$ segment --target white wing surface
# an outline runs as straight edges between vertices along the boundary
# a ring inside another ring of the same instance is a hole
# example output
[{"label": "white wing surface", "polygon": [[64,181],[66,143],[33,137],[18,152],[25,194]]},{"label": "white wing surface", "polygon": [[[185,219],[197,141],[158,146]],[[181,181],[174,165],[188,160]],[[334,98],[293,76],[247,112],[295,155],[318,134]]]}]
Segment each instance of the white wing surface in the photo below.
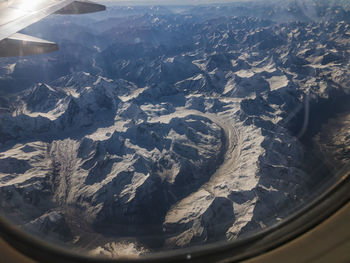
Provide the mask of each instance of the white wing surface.
[{"label": "white wing surface", "polygon": [[58,49],[56,44],[48,41],[35,38],[21,34],[15,34],[19,31],[53,13],[62,14],[78,14],[95,12],[105,10],[105,6],[88,1],[81,0],[77,1],[73,0],[0,0],[0,56],[4,57],[9,56],[19,56],[37,54],[55,51]]}]

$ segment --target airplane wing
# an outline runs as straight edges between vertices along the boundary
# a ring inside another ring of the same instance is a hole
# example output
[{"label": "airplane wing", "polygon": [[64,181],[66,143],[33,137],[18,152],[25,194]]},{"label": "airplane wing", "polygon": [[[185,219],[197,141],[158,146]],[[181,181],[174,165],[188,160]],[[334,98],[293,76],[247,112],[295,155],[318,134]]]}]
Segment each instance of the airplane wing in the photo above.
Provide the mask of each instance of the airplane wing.
[{"label": "airplane wing", "polygon": [[48,41],[18,33],[17,32],[53,13],[60,14],[81,14],[106,10],[105,6],[85,0],[0,0],[0,57],[30,55],[50,52],[58,50],[57,44]]}]

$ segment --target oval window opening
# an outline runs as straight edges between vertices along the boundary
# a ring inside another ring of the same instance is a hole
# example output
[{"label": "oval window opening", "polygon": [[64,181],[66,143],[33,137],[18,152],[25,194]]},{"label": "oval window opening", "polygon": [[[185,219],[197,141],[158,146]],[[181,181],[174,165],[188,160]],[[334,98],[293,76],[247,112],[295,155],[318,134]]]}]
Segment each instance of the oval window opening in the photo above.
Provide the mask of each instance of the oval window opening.
[{"label": "oval window opening", "polygon": [[[141,259],[166,253],[190,260],[207,248],[223,248],[264,236],[289,222],[331,192],[348,179],[350,154],[349,23],[349,6],[345,3],[301,0],[274,2],[245,1],[167,2],[106,1],[96,5],[78,1],[49,12],[53,14],[7,35],[10,30],[4,23],[25,18],[9,15],[0,21],[0,127],[0,215],[22,231],[49,244],[84,257]],[[17,11],[28,13],[38,7],[34,5],[16,6]]]}]

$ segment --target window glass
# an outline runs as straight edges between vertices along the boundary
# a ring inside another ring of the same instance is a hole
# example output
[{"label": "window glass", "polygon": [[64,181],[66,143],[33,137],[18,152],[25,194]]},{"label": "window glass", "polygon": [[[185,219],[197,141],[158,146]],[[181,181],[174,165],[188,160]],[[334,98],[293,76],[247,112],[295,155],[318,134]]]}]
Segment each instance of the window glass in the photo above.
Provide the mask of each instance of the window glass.
[{"label": "window glass", "polygon": [[159,251],[185,248],[222,241],[232,242],[258,233],[276,224],[305,206],[338,181],[349,170],[350,146],[349,62],[350,38],[350,8],[346,1],[292,1],[167,1],[157,2],[135,1],[106,1],[107,10],[100,13],[76,16],[52,15],[25,29],[23,33],[56,42],[60,48],[57,52],[25,57],[0,58],[0,213],[23,230],[50,242],[95,256],[145,255]]}]

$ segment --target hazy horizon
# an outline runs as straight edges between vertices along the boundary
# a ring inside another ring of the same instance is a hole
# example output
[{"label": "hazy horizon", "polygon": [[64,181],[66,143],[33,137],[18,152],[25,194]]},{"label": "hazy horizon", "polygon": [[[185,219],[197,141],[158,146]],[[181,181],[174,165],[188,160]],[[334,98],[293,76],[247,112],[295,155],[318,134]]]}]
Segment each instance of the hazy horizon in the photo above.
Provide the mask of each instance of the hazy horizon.
[{"label": "hazy horizon", "polygon": [[168,0],[163,1],[157,0],[131,0],[133,1],[127,0],[105,0],[100,2],[107,5],[119,4],[122,5],[197,5],[218,4],[226,4],[236,2],[246,2],[255,1],[253,0],[203,0],[193,0],[189,1],[183,0],[176,1]]}]

